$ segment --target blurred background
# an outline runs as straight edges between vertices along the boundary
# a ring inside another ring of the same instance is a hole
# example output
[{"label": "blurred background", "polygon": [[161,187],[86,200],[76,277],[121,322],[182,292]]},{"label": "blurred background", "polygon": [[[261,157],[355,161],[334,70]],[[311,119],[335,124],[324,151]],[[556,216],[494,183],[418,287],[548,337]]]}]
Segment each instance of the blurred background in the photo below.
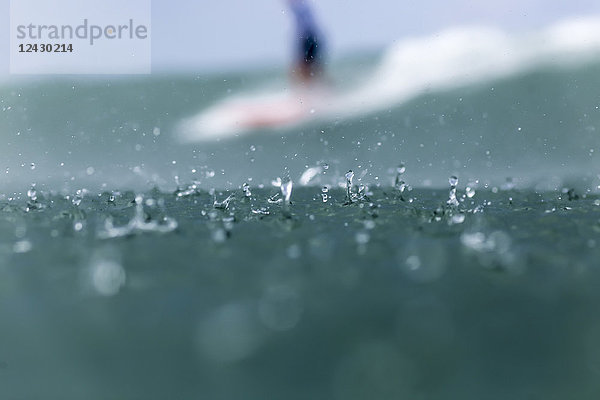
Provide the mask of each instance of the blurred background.
[{"label": "blurred background", "polygon": [[[293,19],[284,0],[256,1],[228,0],[216,2],[202,1],[152,2],[152,75],[119,75],[8,75],[8,34],[0,35],[0,98],[3,115],[0,126],[6,144],[0,150],[4,188],[18,191],[33,183],[57,190],[116,188],[145,189],[156,186],[170,190],[184,182],[195,182],[205,188],[237,188],[247,181],[260,186],[285,173],[297,181],[312,168],[303,183],[338,185],[348,169],[361,170],[358,179],[378,184],[391,184],[397,164],[407,163],[407,175],[415,186],[445,186],[450,173],[469,181],[498,185],[509,179],[528,187],[555,188],[576,176],[574,185],[595,186],[599,142],[594,133],[598,116],[595,81],[600,51],[599,3],[594,1],[444,1],[310,1],[325,39],[327,74],[334,88],[324,107],[307,107],[312,115],[296,125],[239,132],[230,108],[220,106],[236,100],[253,107],[258,99],[279,99],[299,101],[289,82],[288,73],[296,44]],[[8,27],[9,1],[0,0],[0,24]]]},{"label": "blurred background", "polygon": [[[200,72],[209,70],[238,69],[241,64],[245,66],[285,65],[289,61],[292,36],[292,18],[288,12],[285,0],[262,0],[249,2],[241,0],[206,1],[176,1],[172,2],[153,0],[152,5],[152,46],[154,71],[178,70]],[[362,50],[380,49],[407,36],[420,36],[453,26],[468,24],[491,25],[511,31],[533,30],[570,16],[583,16],[600,13],[600,3],[592,0],[563,1],[559,0],[506,0],[500,1],[450,0],[442,2],[431,0],[390,1],[386,0],[359,1],[332,0],[320,1],[308,0],[314,7],[318,18],[328,38],[328,45],[333,57]],[[8,73],[8,38],[6,31],[0,38],[0,70],[4,76]],[[9,14],[9,0],[0,0],[0,24],[8,28]]]}]

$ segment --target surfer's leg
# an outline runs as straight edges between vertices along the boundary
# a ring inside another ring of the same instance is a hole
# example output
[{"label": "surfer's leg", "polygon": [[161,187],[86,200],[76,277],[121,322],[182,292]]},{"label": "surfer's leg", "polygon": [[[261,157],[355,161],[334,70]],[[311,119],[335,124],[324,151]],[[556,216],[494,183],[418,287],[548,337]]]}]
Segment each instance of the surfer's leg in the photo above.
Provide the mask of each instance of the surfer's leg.
[{"label": "surfer's leg", "polygon": [[318,40],[316,35],[312,34],[302,39],[302,44],[303,58],[305,63],[310,64],[317,62],[319,54],[319,45]]},{"label": "surfer's leg", "polygon": [[316,77],[321,74],[322,68],[322,56],[321,42],[316,34],[309,32],[301,37],[298,50],[299,52],[296,64],[302,79],[309,80]]}]

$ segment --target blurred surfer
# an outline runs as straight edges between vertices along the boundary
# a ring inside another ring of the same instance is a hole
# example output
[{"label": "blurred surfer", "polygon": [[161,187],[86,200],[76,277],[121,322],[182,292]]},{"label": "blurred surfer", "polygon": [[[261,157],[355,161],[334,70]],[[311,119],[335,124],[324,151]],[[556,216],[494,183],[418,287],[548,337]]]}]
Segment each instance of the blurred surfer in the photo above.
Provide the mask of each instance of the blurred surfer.
[{"label": "blurred surfer", "polygon": [[294,62],[291,71],[293,81],[300,84],[311,84],[322,80],[323,74],[323,53],[324,47],[321,33],[317,25],[311,8],[308,3],[309,0],[287,0],[290,8],[294,16],[296,25]]}]

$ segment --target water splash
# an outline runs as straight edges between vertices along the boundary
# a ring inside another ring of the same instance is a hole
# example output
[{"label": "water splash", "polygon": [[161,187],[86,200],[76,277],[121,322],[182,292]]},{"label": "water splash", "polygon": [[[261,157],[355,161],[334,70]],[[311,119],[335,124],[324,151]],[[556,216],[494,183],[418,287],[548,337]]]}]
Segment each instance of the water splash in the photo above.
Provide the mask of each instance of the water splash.
[{"label": "water splash", "polygon": [[[293,183],[291,179],[287,176],[283,181],[280,186],[280,190],[282,198],[278,201],[282,203],[282,208],[283,216],[289,220],[292,216],[290,210],[291,200],[290,202],[293,187]],[[269,200],[269,202],[273,202],[271,200],[275,198],[273,195]]]},{"label": "water splash", "polygon": [[262,207],[258,209],[252,209],[251,212],[252,214],[261,216],[265,216],[270,215],[270,211],[265,207]]},{"label": "water splash", "polygon": [[458,177],[452,175],[449,179],[450,189],[449,194],[449,198],[447,202],[447,205],[455,207],[459,205],[458,201],[456,197],[456,188],[458,184]]},{"label": "water splash", "polygon": [[27,195],[30,201],[32,202],[36,202],[37,200],[37,192],[35,188],[35,184],[33,184],[31,188],[28,190]]},{"label": "water splash", "polygon": [[370,201],[368,196],[372,193],[369,192],[369,188],[367,185],[361,184],[358,187],[357,193],[355,194],[354,195],[354,199],[362,202],[363,201]]},{"label": "water splash", "polygon": [[197,195],[201,192],[199,190],[200,184],[201,183],[197,181],[193,181],[192,184],[191,184],[184,188],[180,188],[178,184],[178,188],[175,192],[175,195],[180,198],[185,197]]},{"label": "water splash", "polygon": [[275,180],[271,181],[271,184],[275,187],[281,187],[282,181],[280,177],[277,177]]},{"label": "water splash", "polygon": [[395,179],[394,184],[395,189],[399,191],[400,193],[404,192],[406,186],[404,181],[402,177],[406,170],[404,163],[401,163],[396,169],[396,175]]},{"label": "water splash", "polygon": [[28,212],[45,208],[45,206],[41,203],[39,201],[38,197],[38,193],[36,189],[36,184],[34,183],[31,188],[27,191],[27,195],[28,199],[25,211]]},{"label": "water splash", "polygon": [[71,200],[71,201],[73,205],[79,207],[87,191],[86,189],[78,189],[75,194]]},{"label": "water splash", "polygon": [[160,221],[151,219],[150,216],[146,217],[144,210],[144,206],[143,197],[139,195],[135,197],[135,214],[128,224],[121,226],[114,226],[112,217],[106,218],[104,226],[104,230],[98,233],[98,237],[101,239],[108,239],[132,235],[134,234],[151,232],[162,233],[166,233],[174,231],[178,226],[177,221],[172,218],[165,216]]},{"label": "water splash", "polygon": [[[396,176],[394,182],[394,188],[397,192],[401,201],[406,201],[408,200],[404,197],[405,191],[411,191],[412,189],[402,178],[404,173],[406,172],[406,168],[404,163],[401,163],[396,169]],[[409,197],[408,201],[411,202],[412,204],[413,199]]]},{"label": "water splash", "polygon": [[278,192],[274,194],[267,199],[267,202],[271,204],[277,204],[282,202],[283,201],[280,197],[280,193]]},{"label": "water splash", "polygon": [[452,215],[451,219],[449,221],[449,225],[460,224],[462,224],[465,220],[465,214],[463,213],[457,213],[459,214]]},{"label": "water splash", "polygon": [[475,190],[472,187],[468,186],[466,188],[466,196],[469,198],[473,198],[475,194]]},{"label": "water splash", "polygon": [[291,194],[292,194],[293,183],[291,179],[287,178],[287,180],[281,184],[280,188],[284,201],[284,205],[289,205],[290,203]]},{"label": "water splash", "polygon": [[248,199],[250,199],[252,195],[249,184],[246,181],[242,186],[242,190],[245,198]]},{"label": "water splash", "polygon": [[231,202],[235,199],[235,195],[231,194],[221,202],[217,201],[216,196],[216,194],[213,203],[213,207],[217,209],[221,209],[224,210],[229,209],[230,205]]},{"label": "water splash", "polygon": [[354,176],[354,171],[350,170],[345,174],[346,184],[346,204],[351,204],[353,201],[352,184]]},{"label": "water splash", "polygon": [[322,190],[321,188],[321,193],[322,201],[323,203],[327,203],[330,197],[328,193],[329,193],[329,189],[327,186],[323,186]]}]

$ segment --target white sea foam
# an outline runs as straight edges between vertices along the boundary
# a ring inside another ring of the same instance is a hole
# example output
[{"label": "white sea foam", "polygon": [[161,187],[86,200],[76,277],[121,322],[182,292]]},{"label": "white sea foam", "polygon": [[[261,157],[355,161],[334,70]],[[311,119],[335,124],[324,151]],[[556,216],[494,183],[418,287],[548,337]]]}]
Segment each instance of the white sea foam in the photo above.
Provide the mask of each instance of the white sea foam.
[{"label": "white sea foam", "polygon": [[522,35],[511,35],[500,30],[487,27],[462,27],[449,29],[427,37],[405,39],[388,49],[373,77],[360,88],[343,96],[335,111],[339,113],[352,114],[370,112],[408,100],[427,91],[445,90],[509,76],[544,66],[568,66],[589,62],[599,58],[600,44],[600,17],[586,17],[564,21],[543,30]]}]

